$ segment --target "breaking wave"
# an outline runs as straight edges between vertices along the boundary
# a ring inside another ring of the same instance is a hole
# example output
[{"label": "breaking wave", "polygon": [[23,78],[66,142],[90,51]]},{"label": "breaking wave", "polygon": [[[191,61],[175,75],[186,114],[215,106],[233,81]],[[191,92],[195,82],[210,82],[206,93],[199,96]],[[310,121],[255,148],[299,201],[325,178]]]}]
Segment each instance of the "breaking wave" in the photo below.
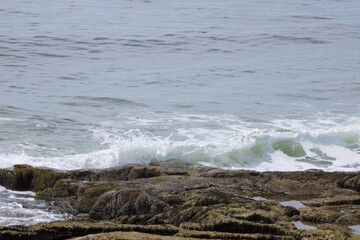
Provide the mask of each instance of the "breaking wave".
[{"label": "breaking wave", "polygon": [[2,162],[2,167],[10,167],[16,163],[25,163],[36,166],[43,166],[64,169],[89,168],[101,168],[115,166],[127,163],[148,163],[154,160],[183,162],[228,169],[252,169],[260,171],[272,170],[289,171],[312,169],[322,169],[328,171],[360,171],[360,119],[355,117],[346,119],[341,116],[321,116],[314,120],[299,120],[283,119],[266,122],[259,122],[243,121],[234,116],[228,115],[215,116],[203,115],[188,115],[176,113],[167,116],[135,117],[122,117],[122,121],[103,122],[99,126],[89,129],[94,137],[101,145],[101,150],[91,151],[85,153],[55,157],[37,156],[32,156],[24,152],[17,154],[4,153],[0,155]]}]

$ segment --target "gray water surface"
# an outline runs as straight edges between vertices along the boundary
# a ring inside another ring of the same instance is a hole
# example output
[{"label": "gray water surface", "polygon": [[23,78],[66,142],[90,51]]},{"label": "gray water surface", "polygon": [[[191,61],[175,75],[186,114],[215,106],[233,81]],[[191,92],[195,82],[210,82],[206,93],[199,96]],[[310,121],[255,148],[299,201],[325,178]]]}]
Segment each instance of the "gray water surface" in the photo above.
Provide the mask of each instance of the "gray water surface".
[{"label": "gray water surface", "polygon": [[275,170],[280,164],[273,159],[289,159],[284,170],[318,168],[331,170],[359,168],[360,98],[359,64],[360,36],[360,4],[356,1],[262,1],[194,1],[187,3],[180,1],[63,1],[56,3],[45,1],[5,1],[1,3],[0,16],[4,21],[0,21],[0,155],[4,159],[2,168],[19,162],[56,167],[64,169],[71,168],[117,165],[126,162],[147,162],[153,159],[165,160],[172,159],[200,162],[220,167],[236,167]]}]

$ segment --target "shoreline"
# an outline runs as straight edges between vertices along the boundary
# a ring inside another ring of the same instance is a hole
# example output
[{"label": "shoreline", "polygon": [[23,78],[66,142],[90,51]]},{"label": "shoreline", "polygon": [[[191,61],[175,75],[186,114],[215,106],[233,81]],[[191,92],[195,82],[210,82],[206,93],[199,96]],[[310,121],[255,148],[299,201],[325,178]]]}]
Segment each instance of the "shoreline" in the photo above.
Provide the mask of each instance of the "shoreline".
[{"label": "shoreline", "polygon": [[64,212],[73,215],[73,219],[25,226],[0,226],[0,239],[39,239],[204,239],[359,239],[348,226],[360,226],[360,172],[327,172],[320,170],[313,170],[289,172],[259,172],[248,170],[225,170],[184,164],[165,162],[153,162],[149,164],[130,164],[104,169],[85,169],[66,171],[58,171],[53,169],[37,168],[26,165],[14,165],[14,169],[0,169],[0,185],[12,190],[29,191],[36,192],[36,199],[52,202]]}]

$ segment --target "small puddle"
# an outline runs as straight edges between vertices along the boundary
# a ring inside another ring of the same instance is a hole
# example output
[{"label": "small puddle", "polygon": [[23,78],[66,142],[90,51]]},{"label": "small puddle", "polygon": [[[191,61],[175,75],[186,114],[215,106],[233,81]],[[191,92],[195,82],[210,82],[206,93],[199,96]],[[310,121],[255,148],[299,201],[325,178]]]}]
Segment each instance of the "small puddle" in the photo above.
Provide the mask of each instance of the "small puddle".
[{"label": "small puddle", "polygon": [[267,199],[262,197],[256,196],[258,197],[252,197],[251,199],[258,201],[267,200]]},{"label": "small puddle", "polygon": [[360,225],[352,225],[354,226],[349,226],[350,229],[352,229],[353,233],[359,235],[360,235]]},{"label": "small puddle", "polygon": [[297,209],[301,208],[305,208],[306,206],[299,201],[293,200],[289,201],[279,202],[280,204],[284,206],[288,206],[293,207]]},{"label": "small puddle", "polygon": [[297,229],[306,230],[314,230],[318,228],[313,226],[303,224],[301,221],[293,221],[292,223],[294,224]]}]

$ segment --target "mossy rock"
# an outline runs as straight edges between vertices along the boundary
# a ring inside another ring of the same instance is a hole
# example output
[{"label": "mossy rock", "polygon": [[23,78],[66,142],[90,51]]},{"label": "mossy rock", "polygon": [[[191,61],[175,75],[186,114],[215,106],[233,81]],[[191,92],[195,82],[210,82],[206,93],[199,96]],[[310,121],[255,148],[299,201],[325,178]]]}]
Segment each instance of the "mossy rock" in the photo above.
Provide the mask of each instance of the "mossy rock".
[{"label": "mossy rock", "polygon": [[17,177],[15,172],[10,170],[4,169],[0,169],[0,185],[5,187],[6,188],[15,190],[16,188],[16,182]]},{"label": "mossy rock", "polygon": [[43,195],[45,195],[51,191],[51,188],[44,188],[46,189],[36,192],[35,197],[38,198],[42,196]]},{"label": "mossy rock", "polygon": [[47,188],[52,187],[58,180],[63,179],[67,177],[67,174],[59,172],[58,172],[48,169],[33,168],[32,171],[32,181],[31,185],[30,190],[35,191],[40,191]]}]

